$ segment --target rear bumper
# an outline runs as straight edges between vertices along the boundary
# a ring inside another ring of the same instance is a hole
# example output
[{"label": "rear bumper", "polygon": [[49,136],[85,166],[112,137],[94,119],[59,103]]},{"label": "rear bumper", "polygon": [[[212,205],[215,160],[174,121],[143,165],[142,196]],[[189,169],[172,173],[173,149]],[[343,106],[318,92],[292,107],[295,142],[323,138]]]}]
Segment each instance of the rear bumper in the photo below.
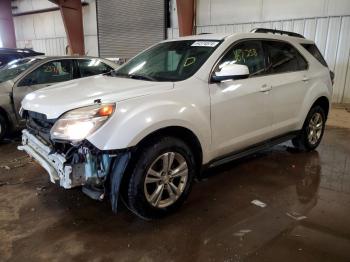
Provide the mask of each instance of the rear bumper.
[{"label": "rear bumper", "polygon": [[24,151],[32,157],[48,172],[51,182],[58,184],[64,188],[68,189],[82,184],[75,182],[73,185],[73,181],[72,177],[73,173],[72,171],[73,169],[71,165],[66,164],[66,160],[64,156],[56,153],[52,153],[51,148],[47,146],[43,143],[36,137],[28,132],[27,130],[22,130],[22,145],[17,147],[19,150]]}]

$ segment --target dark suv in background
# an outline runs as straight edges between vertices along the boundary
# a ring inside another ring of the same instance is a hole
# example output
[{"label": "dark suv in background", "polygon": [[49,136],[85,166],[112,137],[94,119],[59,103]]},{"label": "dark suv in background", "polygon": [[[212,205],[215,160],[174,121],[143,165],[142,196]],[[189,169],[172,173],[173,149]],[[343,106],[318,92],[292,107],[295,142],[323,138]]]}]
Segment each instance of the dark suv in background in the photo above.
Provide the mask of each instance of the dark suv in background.
[{"label": "dark suv in background", "polygon": [[16,49],[4,48],[0,48],[0,67],[2,67],[8,63],[14,60],[22,58],[36,56],[40,55],[44,55],[44,53],[37,52],[30,49]]}]

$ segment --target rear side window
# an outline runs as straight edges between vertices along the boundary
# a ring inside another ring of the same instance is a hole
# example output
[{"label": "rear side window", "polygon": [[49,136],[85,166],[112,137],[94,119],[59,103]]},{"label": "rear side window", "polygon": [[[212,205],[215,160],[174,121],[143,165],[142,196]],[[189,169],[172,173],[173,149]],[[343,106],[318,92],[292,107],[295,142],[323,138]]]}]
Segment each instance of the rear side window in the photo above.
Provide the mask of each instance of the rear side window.
[{"label": "rear side window", "polygon": [[327,63],[326,62],[321,53],[315,44],[301,44],[307,51],[323,65],[326,67],[328,67]]},{"label": "rear side window", "polygon": [[307,70],[308,65],[306,60],[302,56],[291,44],[283,42],[271,41],[263,41],[268,55],[268,73],[283,73],[290,72]]}]

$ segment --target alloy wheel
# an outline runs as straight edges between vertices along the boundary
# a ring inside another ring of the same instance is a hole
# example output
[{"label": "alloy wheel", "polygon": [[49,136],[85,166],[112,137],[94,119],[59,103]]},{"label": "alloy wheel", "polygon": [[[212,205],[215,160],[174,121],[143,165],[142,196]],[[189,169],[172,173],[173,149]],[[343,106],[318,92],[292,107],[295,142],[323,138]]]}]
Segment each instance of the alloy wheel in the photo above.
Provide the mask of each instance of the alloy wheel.
[{"label": "alloy wheel", "polygon": [[314,145],[318,143],[322,135],[323,127],[323,119],[321,114],[317,112],[311,117],[308,127],[308,133],[307,131],[308,136],[308,140],[311,145]]},{"label": "alloy wheel", "polygon": [[147,200],[153,207],[160,208],[164,208],[171,205],[175,203],[177,199],[181,196],[186,186],[188,179],[188,172],[189,172],[187,163],[184,157],[180,154],[176,152],[166,152],[158,157],[151,165],[148,170],[145,178],[144,185],[144,192]]}]

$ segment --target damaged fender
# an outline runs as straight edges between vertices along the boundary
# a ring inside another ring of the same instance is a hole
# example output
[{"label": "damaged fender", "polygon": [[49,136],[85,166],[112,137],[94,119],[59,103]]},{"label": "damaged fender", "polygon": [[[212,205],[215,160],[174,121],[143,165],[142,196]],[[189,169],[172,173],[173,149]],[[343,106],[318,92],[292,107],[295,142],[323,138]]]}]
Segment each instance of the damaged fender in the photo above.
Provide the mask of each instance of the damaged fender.
[{"label": "damaged fender", "polygon": [[117,213],[118,202],[120,190],[120,186],[125,172],[125,170],[129,162],[131,156],[131,152],[126,152],[116,156],[109,176],[110,182],[110,199],[113,213]]}]

